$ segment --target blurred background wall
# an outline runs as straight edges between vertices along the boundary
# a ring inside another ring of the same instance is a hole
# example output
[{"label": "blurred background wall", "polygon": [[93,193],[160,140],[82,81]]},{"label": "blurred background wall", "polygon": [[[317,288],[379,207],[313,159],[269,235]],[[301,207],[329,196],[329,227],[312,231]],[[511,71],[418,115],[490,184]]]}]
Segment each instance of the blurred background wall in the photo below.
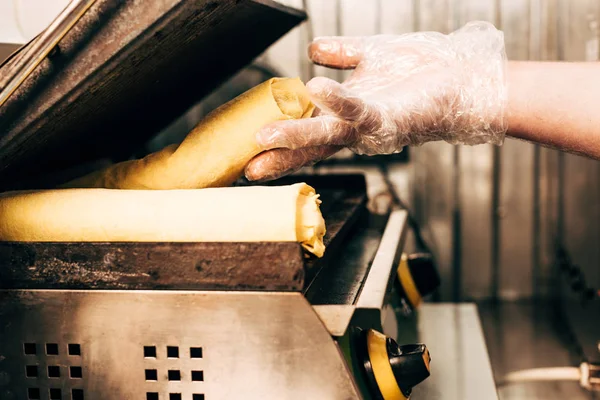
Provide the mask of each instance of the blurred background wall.
[{"label": "blurred background wall", "polygon": [[[565,154],[508,138],[504,146],[451,146],[445,143],[430,143],[411,150],[408,168],[390,159],[388,169],[392,181],[410,204],[437,256],[443,283],[438,299],[448,301],[498,299],[511,300],[558,296],[561,277],[557,265],[557,251],[564,250],[583,273],[586,287],[600,288],[600,163],[577,156]],[[399,34],[422,30],[451,32],[471,20],[488,20],[504,31],[509,59],[517,60],[598,61],[600,3],[596,0],[285,0],[281,3],[308,10],[311,19],[279,41],[258,60],[280,75],[299,76],[305,81],[319,75],[342,81],[349,73],[312,66],[305,55],[311,37],[327,35],[350,35]],[[68,0],[0,0],[0,42],[25,42],[45,27],[66,4]],[[174,124],[172,128],[184,135],[205,112],[220,104],[221,96],[212,96]],[[355,166],[369,175],[371,194],[376,194],[382,180],[379,170],[368,166]],[[240,88],[229,91],[234,95],[257,83],[254,78],[247,82],[238,80]],[[578,296],[569,290],[567,296]]]}]

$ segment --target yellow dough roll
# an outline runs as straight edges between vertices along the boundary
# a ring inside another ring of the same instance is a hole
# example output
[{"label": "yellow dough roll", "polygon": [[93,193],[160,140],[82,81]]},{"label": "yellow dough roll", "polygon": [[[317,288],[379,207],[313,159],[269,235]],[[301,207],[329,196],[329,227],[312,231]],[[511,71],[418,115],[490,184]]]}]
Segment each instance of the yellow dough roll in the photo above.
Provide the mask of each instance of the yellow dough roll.
[{"label": "yellow dough roll", "polygon": [[320,201],[313,188],[303,183],[286,186],[272,187],[258,186],[248,187],[213,188],[198,190],[163,190],[60,189],[25,192],[7,192],[0,195],[0,241],[42,242],[268,242],[291,241],[301,243],[306,250],[320,257],[324,251],[323,237],[325,233],[325,224],[319,208]]},{"label": "yellow dough roll", "polygon": [[260,128],[269,123],[281,120],[298,119],[311,116],[314,109],[305,86],[299,79],[283,78],[273,78],[255,87],[213,111],[192,130],[180,145],[171,145],[142,159],[123,162],[67,183],[64,187],[77,188],[150,189],[186,189],[227,186],[243,175],[244,168],[252,158],[261,152],[255,140],[255,135]]}]

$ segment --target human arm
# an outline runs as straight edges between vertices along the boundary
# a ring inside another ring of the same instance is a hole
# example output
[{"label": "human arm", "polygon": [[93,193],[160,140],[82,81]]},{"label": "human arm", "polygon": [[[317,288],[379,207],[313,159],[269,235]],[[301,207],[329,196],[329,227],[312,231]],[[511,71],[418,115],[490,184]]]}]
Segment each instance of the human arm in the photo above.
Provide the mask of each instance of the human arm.
[{"label": "human arm", "polygon": [[600,63],[592,62],[508,62],[508,97],[507,108],[508,136],[533,142],[560,150],[579,154],[600,160]]},{"label": "human arm", "polygon": [[315,102],[322,110],[316,118],[270,125],[260,131],[256,138],[266,151],[254,159],[245,171],[249,179],[271,179],[327,157],[345,146],[361,154],[385,154],[400,151],[405,145],[418,145],[428,141],[443,140],[455,144],[503,143],[504,134],[600,159],[600,117],[595,117],[600,100],[593,101],[600,88],[600,64],[584,63],[505,62],[503,34],[487,23],[474,23],[448,36],[430,32],[395,36],[377,36],[369,38],[328,38],[316,40],[310,47],[309,56],[315,63],[342,69],[356,68],[351,77],[341,85],[325,78],[316,78],[307,84]]}]

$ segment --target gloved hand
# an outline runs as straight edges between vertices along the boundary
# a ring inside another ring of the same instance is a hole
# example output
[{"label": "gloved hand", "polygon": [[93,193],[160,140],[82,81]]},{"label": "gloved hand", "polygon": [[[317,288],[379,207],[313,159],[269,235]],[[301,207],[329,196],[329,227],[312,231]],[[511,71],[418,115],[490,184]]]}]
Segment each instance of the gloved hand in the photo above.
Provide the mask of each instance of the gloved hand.
[{"label": "gloved hand", "polygon": [[266,126],[257,133],[257,142],[265,151],[253,159],[246,169],[246,177],[251,180],[273,179],[330,156],[344,146],[359,154],[373,155],[400,152],[405,145],[418,145],[429,141],[444,140],[453,144],[502,143],[507,128],[504,116],[507,95],[505,75],[506,63],[503,33],[487,22],[473,22],[448,35],[435,32],[411,33],[397,36],[383,35],[368,37],[333,37],[316,39],[309,48],[309,57],[317,64],[339,69],[354,69],[352,75],[342,84],[323,77],[314,78],[306,84],[313,100],[318,108],[312,119],[281,121]]}]

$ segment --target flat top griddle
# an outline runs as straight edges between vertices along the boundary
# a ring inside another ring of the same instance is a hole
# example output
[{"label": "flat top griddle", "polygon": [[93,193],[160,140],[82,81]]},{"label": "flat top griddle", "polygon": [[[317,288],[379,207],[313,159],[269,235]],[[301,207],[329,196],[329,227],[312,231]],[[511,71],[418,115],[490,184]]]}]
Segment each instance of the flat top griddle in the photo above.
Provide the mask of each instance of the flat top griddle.
[{"label": "flat top griddle", "polygon": [[324,176],[296,176],[272,182],[279,185],[304,182],[314,187],[323,200],[321,209],[327,225],[325,240],[327,249],[323,258],[308,257],[297,242],[233,243],[50,243],[0,242],[0,288],[47,289],[141,289],[302,291],[307,288],[324,266],[337,259],[351,230],[360,226],[360,219],[364,212],[367,199],[365,178],[361,175],[328,175]]}]

